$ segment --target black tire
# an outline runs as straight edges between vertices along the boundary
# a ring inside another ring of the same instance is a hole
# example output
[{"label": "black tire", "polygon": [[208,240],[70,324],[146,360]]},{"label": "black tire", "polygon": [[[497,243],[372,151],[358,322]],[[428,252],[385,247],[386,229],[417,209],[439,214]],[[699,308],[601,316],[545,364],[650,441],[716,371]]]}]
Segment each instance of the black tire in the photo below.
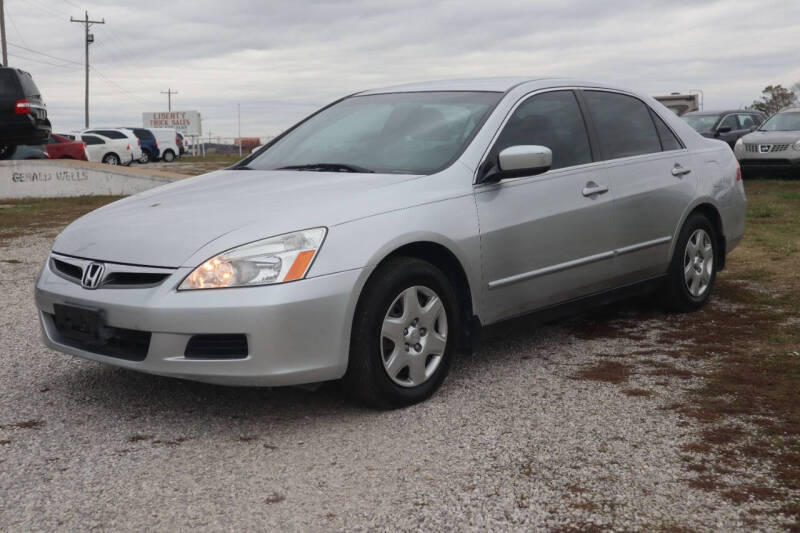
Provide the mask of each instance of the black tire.
[{"label": "black tire", "polygon": [[[666,280],[662,292],[662,298],[668,309],[677,312],[689,312],[697,310],[703,307],[711,297],[719,262],[719,237],[714,226],[706,216],[696,211],[690,215],[685,222],[679,236],[668,271]],[[704,290],[699,294],[693,294],[690,288],[690,284],[699,280],[688,281],[685,272],[692,258],[687,257],[687,245],[700,229],[708,236],[712,248],[710,255],[712,259],[710,269],[703,265],[698,272],[709,272]]]},{"label": "black tire", "polygon": [[0,160],[4,160],[9,159],[13,156],[17,149],[17,145],[0,145]]},{"label": "black tire", "polygon": [[114,165],[120,165],[121,163],[119,156],[113,153],[108,153],[103,156],[101,161],[105,164]]},{"label": "black tire", "polygon": [[141,164],[146,164],[150,162],[151,160],[151,156],[148,150],[142,150],[142,154],[138,161]]},{"label": "black tire", "polygon": [[169,150],[165,151],[162,157],[162,159],[166,162],[170,163],[174,161],[175,159],[175,154],[172,150]]},{"label": "black tire", "polygon": [[[446,276],[432,264],[416,258],[398,257],[389,260],[373,273],[360,298],[355,314],[352,328],[348,369],[341,383],[343,391],[352,398],[372,407],[395,408],[411,405],[429,398],[443,383],[455,353],[460,332],[458,300],[455,292]],[[424,382],[416,386],[401,386],[393,381],[384,367],[381,343],[385,342],[381,334],[383,322],[393,303],[407,288],[420,286],[430,289],[441,299],[446,315],[447,331],[445,347],[441,359],[433,372]]]}]

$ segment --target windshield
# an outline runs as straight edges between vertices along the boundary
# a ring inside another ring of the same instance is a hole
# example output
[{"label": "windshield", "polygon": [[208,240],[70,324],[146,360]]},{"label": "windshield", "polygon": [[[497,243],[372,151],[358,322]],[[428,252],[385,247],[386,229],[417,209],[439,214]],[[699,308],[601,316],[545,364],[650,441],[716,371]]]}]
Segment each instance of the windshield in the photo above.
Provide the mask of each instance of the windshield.
[{"label": "windshield", "polygon": [[252,159],[245,162],[248,168],[264,170],[272,169],[317,170],[328,171],[336,167],[341,171],[422,174],[434,173],[449,165],[462,151],[490,111],[502,97],[502,93],[484,92],[420,92],[356,96],[340,101],[306,120]]},{"label": "windshield", "polygon": [[682,117],[692,128],[699,132],[710,132],[720,115],[692,115]]},{"label": "windshield", "polygon": [[786,112],[784,113],[779,113],[774,115],[761,126],[760,131],[800,131],[800,112]]}]

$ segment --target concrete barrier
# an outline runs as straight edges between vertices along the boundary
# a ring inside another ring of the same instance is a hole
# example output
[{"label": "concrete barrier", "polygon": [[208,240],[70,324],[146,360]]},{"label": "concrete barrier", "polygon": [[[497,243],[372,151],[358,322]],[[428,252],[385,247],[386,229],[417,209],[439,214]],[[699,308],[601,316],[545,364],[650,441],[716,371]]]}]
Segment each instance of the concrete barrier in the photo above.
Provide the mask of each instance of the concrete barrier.
[{"label": "concrete barrier", "polygon": [[145,167],[126,167],[71,160],[13,160],[0,162],[0,198],[51,197],[65,197],[91,195],[130,195],[187,177],[186,176],[169,172],[150,170]]}]

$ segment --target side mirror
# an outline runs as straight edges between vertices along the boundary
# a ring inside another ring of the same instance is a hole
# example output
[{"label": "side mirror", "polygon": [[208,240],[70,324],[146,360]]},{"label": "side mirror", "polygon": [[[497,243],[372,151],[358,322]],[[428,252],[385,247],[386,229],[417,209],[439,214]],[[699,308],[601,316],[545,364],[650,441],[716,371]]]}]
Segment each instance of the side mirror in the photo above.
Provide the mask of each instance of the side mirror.
[{"label": "side mirror", "polygon": [[487,182],[496,182],[506,179],[540,174],[549,170],[552,165],[552,152],[548,147],[536,145],[518,145],[506,148],[498,154],[497,164],[482,181]]},{"label": "side mirror", "polygon": [[726,126],[718,128],[717,133],[719,134],[723,134],[728,133],[732,131],[732,128],[728,126]]}]

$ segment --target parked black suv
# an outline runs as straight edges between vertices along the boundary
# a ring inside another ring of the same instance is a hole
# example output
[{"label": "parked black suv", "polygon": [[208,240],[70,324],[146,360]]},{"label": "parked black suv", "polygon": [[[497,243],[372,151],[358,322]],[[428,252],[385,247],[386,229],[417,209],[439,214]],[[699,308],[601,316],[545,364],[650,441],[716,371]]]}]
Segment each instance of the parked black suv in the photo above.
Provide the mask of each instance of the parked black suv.
[{"label": "parked black suv", "polygon": [[13,68],[0,67],[0,159],[6,159],[12,156],[18,145],[33,144],[40,144],[51,135],[51,125],[47,115],[47,111],[39,90],[28,72]]},{"label": "parked black suv", "polygon": [[767,119],[763,113],[756,111],[730,110],[728,111],[700,111],[687,113],[681,116],[690,126],[703,136],[711,138],[717,138],[725,141],[733,148],[739,138],[755,130]]}]

